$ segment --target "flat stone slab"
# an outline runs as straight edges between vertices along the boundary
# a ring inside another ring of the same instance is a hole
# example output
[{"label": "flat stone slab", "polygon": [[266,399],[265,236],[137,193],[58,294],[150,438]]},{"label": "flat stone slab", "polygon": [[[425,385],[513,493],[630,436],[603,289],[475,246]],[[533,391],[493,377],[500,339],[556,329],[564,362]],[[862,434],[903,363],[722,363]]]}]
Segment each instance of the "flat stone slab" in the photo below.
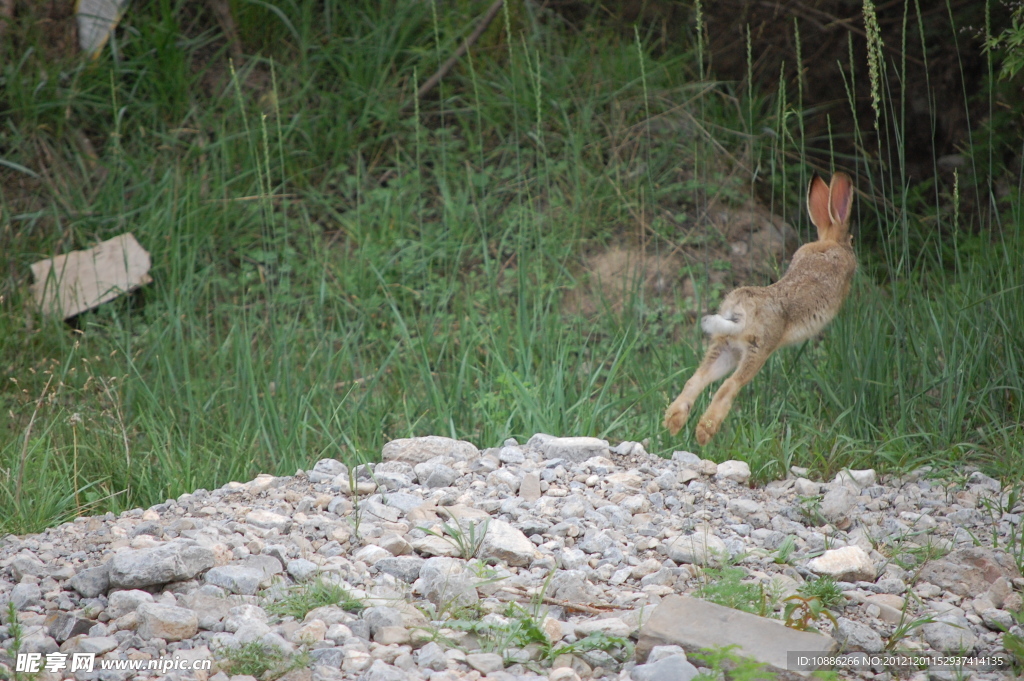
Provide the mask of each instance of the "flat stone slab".
[{"label": "flat stone slab", "polygon": [[776,674],[778,679],[795,681],[807,678],[808,672],[788,671],[787,666],[788,652],[825,653],[836,651],[839,645],[833,638],[812,632],[803,632],[787,627],[781,622],[686,596],[666,596],[655,609],[647,623],[641,629],[636,649],[637,662],[644,662],[654,647],[664,645],[678,645],[689,655],[716,648],[735,646],[733,653],[767,665],[769,671]]}]

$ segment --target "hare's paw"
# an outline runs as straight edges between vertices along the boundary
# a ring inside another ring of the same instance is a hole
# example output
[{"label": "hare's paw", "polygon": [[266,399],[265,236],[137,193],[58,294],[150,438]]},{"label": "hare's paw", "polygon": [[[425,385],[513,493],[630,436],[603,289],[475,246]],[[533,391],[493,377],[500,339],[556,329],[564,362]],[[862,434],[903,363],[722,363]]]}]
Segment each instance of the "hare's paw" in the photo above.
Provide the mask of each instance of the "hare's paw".
[{"label": "hare's paw", "polygon": [[664,421],[664,425],[673,436],[679,432],[688,420],[692,406],[689,402],[677,400],[671,404],[666,411]]},{"label": "hare's paw", "polygon": [[696,430],[696,439],[701,446],[705,446],[717,432],[720,424],[712,419],[707,417],[703,417],[698,424]]}]

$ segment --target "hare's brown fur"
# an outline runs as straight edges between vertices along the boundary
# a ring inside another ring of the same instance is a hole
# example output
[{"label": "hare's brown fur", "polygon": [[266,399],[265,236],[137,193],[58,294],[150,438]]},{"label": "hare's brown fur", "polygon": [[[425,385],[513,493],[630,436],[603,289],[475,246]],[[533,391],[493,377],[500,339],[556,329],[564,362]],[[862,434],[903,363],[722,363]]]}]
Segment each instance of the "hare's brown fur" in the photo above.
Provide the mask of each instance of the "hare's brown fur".
[{"label": "hare's brown fur", "polygon": [[701,325],[711,336],[710,346],[702,363],[666,411],[664,424],[673,435],[683,427],[697,398],[706,386],[735,370],[716,392],[710,405],[697,424],[696,435],[699,443],[704,446],[718,430],[740,389],[754,378],[770,355],[780,347],[809,339],[821,331],[839,310],[848,293],[857,263],[848,229],[853,192],[852,181],[843,173],[835,173],[829,186],[817,177],[812,179],[808,193],[808,211],[818,233],[818,241],[806,244],[797,250],[785,275],[776,283],[766,287],[744,287],[733,290],[724,300],[718,314],[704,317]]}]

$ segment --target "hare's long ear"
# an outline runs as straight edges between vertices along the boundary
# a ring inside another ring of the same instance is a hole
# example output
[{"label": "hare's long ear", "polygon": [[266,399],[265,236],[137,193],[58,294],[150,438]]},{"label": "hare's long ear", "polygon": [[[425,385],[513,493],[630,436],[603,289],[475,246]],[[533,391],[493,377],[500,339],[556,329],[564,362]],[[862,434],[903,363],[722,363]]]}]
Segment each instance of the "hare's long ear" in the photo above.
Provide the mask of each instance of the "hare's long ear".
[{"label": "hare's long ear", "polygon": [[833,221],[831,216],[829,203],[830,189],[820,177],[815,175],[810,182],[807,199],[807,209],[811,220],[817,229],[820,238],[828,231]]},{"label": "hare's long ear", "polygon": [[829,214],[833,223],[844,224],[849,220],[853,194],[853,187],[851,178],[844,173],[838,172],[833,175],[829,191]]}]

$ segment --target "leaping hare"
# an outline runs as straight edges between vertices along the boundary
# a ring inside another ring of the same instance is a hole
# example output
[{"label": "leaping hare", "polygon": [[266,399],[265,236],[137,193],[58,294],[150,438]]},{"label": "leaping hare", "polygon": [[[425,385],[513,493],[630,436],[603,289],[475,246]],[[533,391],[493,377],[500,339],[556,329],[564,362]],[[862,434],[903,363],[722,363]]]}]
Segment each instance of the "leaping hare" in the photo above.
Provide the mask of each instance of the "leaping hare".
[{"label": "leaping hare", "polygon": [[736,370],[720,387],[696,427],[696,438],[700,445],[706,445],[718,431],[740,389],[752,380],[768,358],[777,348],[807,340],[819,332],[836,315],[848,293],[857,263],[848,229],[853,193],[852,180],[845,173],[835,173],[829,185],[815,175],[809,186],[807,204],[811,220],[817,229],[818,240],[804,245],[797,250],[785,275],[777,283],[764,287],[744,287],[733,290],[724,300],[718,314],[702,317],[702,329],[711,336],[710,346],[702,363],[666,411],[664,424],[673,436],[684,426],[699,394],[711,383]]}]

